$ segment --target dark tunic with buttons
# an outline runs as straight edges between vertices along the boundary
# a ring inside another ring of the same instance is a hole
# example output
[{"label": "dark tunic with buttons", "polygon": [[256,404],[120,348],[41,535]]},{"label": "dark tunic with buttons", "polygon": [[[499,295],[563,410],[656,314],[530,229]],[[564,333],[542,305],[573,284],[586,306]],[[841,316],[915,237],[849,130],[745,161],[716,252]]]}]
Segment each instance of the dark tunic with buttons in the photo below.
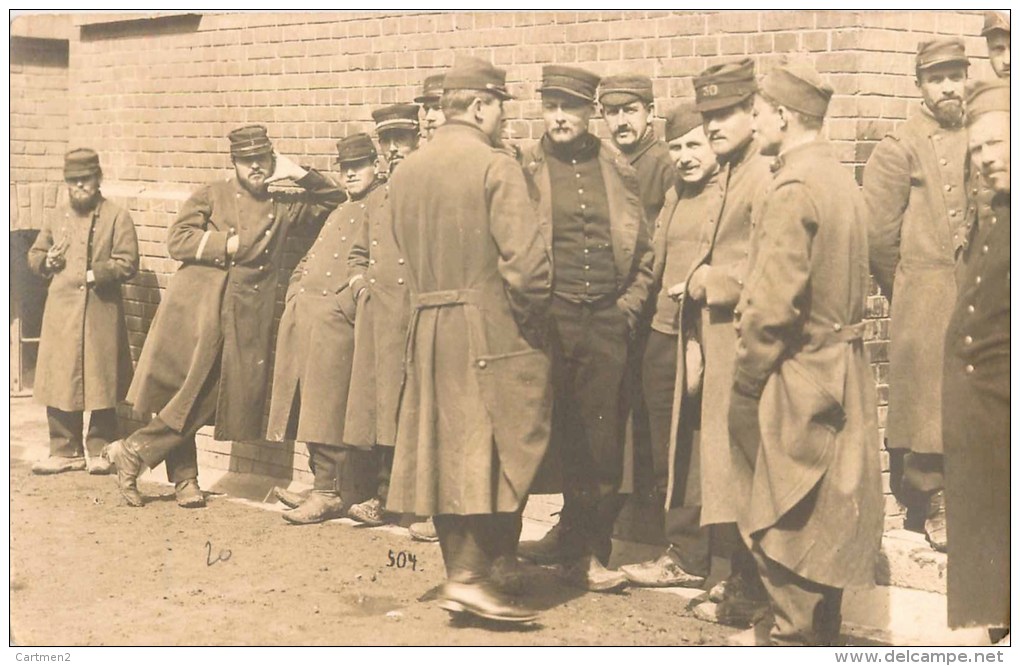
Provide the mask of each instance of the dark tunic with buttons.
[{"label": "dark tunic with buttons", "polygon": [[347,256],[365,222],[369,191],[360,198],[343,203],[330,214],[315,241],[292,274],[277,338],[270,411],[266,438],[275,441],[294,440],[339,446],[344,443],[343,437],[355,346],[355,299],[347,278]]},{"label": "dark tunic with buttons", "polygon": [[[214,437],[220,440],[253,440],[262,436],[262,416],[269,373],[269,356],[276,298],[277,269],[282,263],[286,236],[294,224],[320,220],[343,199],[343,193],[317,172],[311,171],[297,183],[308,191],[300,195],[271,190],[266,196],[256,198],[233,179],[204,186],[186,202],[168,234],[169,254],[183,264],[171,280],[152,322],[127,399],[142,413],[156,413],[172,429],[183,431],[210,371],[219,363],[220,367]],[[227,256],[226,243],[231,234],[238,234],[241,245],[232,259]]]},{"label": "dark tunic with buttons", "polygon": [[634,151],[623,154],[637,172],[640,197],[645,209],[645,218],[649,228],[649,237],[654,234],[653,226],[664,204],[667,192],[672,188],[676,181],[676,171],[674,163],[670,157],[667,143],[658,139],[650,124]]},{"label": "dark tunic with buttons", "polygon": [[[65,203],[44,220],[43,227],[29,251],[28,264],[33,271],[50,281],[42,324],[34,396],[40,403],[65,411],[99,410],[114,407],[124,396],[131,378],[131,360],[121,294],[121,283],[131,278],[138,269],[138,247],[134,225],[128,213],[108,200],[101,199],[94,210],[85,217],[80,217]],[[47,251],[56,245],[66,247],[64,268],[52,274],[45,266]],[[90,286],[86,284],[86,274],[91,269],[95,282]]]},{"label": "dark tunic with buttons", "polygon": [[396,440],[397,410],[403,373],[403,364],[410,309],[405,260],[397,247],[393,232],[389,188],[385,185],[369,196],[366,220],[352,246],[348,258],[349,278],[360,274],[365,282],[355,282],[355,289],[367,286],[368,294],[355,326],[355,346],[352,377],[352,393],[348,402],[344,442],[361,448],[375,445],[394,446]]},{"label": "dark tunic with buttons", "polygon": [[945,128],[925,109],[878,143],[864,170],[864,192],[869,212],[869,249],[872,274],[891,303],[889,362],[889,412],[886,436],[890,447],[908,449],[916,453],[942,453],[943,441],[940,420],[943,337],[957,293],[955,270],[956,252],[964,243],[968,201],[964,171],[968,160],[966,131],[961,128]]},{"label": "dark tunic with buttons", "polygon": [[945,440],[946,513],[949,543],[947,577],[949,626],[985,625],[1008,628],[1010,621],[1010,205],[1008,193],[992,201],[991,212],[981,218],[964,255],[961,288],[946,334],[943,386],[943,429]]}]

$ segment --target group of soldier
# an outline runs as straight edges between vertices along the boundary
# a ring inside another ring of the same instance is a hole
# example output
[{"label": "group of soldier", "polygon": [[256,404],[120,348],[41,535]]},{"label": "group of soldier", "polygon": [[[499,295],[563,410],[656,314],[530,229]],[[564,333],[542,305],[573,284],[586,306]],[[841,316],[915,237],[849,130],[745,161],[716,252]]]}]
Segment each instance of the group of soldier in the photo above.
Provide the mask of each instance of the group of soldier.
[{"label": "group of soldier", "polygon": [[[888,448],[906,450],[896,489],[936,549],[949,549],[950,623],[1008,626],[1009,190],[1009,23],[990,13],[984,32],[998,80],[965,87],[969,63],[961,39],[922,41],[915,64],[923,108],[877,145],[864,171],[863,192],[821,134],[833,89],[811,68],[783,64],[757,77],[752,59],[712,66],[694,78],[695,99],[667,113],[664,142],[655,136],[653,82],[639,73],[604,77],[566,64],[544,66],[540,88],[544,136],[523,152],[503,139],[506,73],[481,59],[458,58],[450,71],[426,78],[421,97],[373,111],[376,139],[359,132],[337,142],[341,186],[275,152],[264,126],[243,126],[228,135],[235,177],[203,187],[184,204],[168,235],[169,255],[180,262],[152,321],[133,379],[119,286],[138,271],[138,244],[129,214],[101,196],[99,156],[85,148],[66,154],[67,205],[42,228],[29,254],[31,268],[50,280],[35,392],[48,409],[51,455],[33,471],[115,473],[128,505],[143,506],[137,476],[163,461],[182,508],[206,504],[197,480],[196,432],[210,424],[218,440],[306,441],[314,483],[307,495],[276,488],[287,522],[303,525],[345,516],[373,526],[416,515],[411,535],[440,542],[447,573],[440,605],[499,622],[529,622],[537,617],[500,574],[521,558],[552,565],[568,583],[599,593],[630,585],[704,587],[715,555],[729,574],[708,592],[720,621],[744,627],[758,644],[837,644],[843,588],[873,583],[883,521],[875,383],[864,341],[870,269],[891,305]],[[623,504],[625,456],[649,455],[655,494],[665,509],[663,554],[655,560],[609,569],[613,528]],[[272,353],[277,275],[292,228],[322,224],[318,236],[292,273]],[[534,492],[563,492],[559,523],[540,541],[519,543],[523,505]],[[155,415],[146,426],[119,440],[114,407],[125,395],[137,413]],[[599,108],[611,137],[603,142],[588,127]],[[267,433],[260,417],[271,385]],[[268,188],[284,179],[305,190]],[[83,443],[83,410],[92,412]]]}]

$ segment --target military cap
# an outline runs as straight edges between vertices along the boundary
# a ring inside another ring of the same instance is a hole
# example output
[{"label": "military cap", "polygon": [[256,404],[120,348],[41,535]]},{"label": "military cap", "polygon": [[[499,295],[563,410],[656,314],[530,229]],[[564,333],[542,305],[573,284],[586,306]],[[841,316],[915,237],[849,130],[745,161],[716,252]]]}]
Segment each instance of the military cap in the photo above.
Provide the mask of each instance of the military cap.
[{"label": "military cap", "polygon": [[941,38],[943,39],[927,40],[919,43],[916,59],[916,69],[920,71],[934,66],[952,63],[957,63],[966,65],[970,64],[965,52],[965,48],[963,40],[959,38]]},{"label": "military cap", "polygon": [[230,149],[232,157],[250,157],[273,152],[273,146],[267,135],[267,129],[261,125],[249,125],[231,131],[228,135],[231,145]]},{"label": "military cap", "polygon": [[652,81],[649,77],[637,74],[620,74],[602,78],[599,90],[599,100],[601,104],[613,106],[626,104],[636,99],[651,105],[654,101],[653,86]]},{"label": "military cap", "polygon": [[63,171],[65,179],[70,178],[88,177],[97,174],[101,174],[100,164],[98,155],[94,150],[86,148],[80,148],[69,151],[65,154]]},{"label": "military cap", "polygon": [[821,79],[820,75],[812,67],[801,65],[783,65],[770,70],[762,79],[760,87],[761,93],[775,103],[804,114],[815,117],[824,117],[833,92],[832,87]]},{"label": "military cap", "polygon": [[701,115],[697,110],[693,102],[686,102],[671,110],[666,118],[665,129],[665,140],[667,143],[684,136],[694,129],[703,125],[703,119]]},{"label": "military cap", "polygon": [[979,116],[989,112],[1002,111],[1009,113],[1010,109],[1010,89],[1009,82],[1004,79],[987,80],[977,81],[968,86],[966,98],[966,124],[971,124]]},{"label": "military cap", "polygon": [[432,101],[438,101],[443,93],[443,86],[444,74],[435,74],[427,77],[424,81],[421,95],[415,97],[413,101],[420,104]]},{"label": "military cap", "polygon": [[757,90],[754,61],[748,57],[740,61],[722,64],[710,67],[694,78],[697,110],[702,113],[734,106],[751,97]]},{"label": "military cap", "polygon": [[372,110],[372,117],[376,124],[376,132],[392,129],[403,129],[417,131],[419,126],[419,107],[414,104],[394,104]]},{"label": "military cap", "polygon": [[344,138],[337,142],[338,157],[336,161],[337,164],[351,163],[368,159],[375,159],[378,154],[375,146],[370,136],[365,133],[357,133]]},{"label": "military cap", "polygon": [[997,31],[1003,31],[1010,34],[1010,21],[1003,14],[997,11],[986,11],[984,15],[984,25],[980,35],[986,37],[991,33]]},{"label": "military cap", "polygon": [[481,59],[465,56],[459,56],[455,61],[453,67],[446,72],[442,83],[443,91],[458,90],[478,90],[490,92],[506,100],[514,98],[506,89],[506,71],[495,67],[490,63]]},{"label": "military cap", "polygon": [[595,100],[595,94],[601,78],[594,73],[575,67],[559,65],[545,65],[542,71],[542,86],[538,89],[540,93],[560,93],[575,97],[591,103]]}]

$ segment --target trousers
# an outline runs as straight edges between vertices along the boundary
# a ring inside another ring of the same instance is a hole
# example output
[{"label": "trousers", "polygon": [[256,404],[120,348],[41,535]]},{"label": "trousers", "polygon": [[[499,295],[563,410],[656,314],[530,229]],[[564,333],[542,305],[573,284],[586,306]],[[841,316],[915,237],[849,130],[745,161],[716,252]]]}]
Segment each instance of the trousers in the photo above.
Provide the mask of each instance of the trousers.
[{"label": "trousers", "polygon": [[118,433],[116,408],[93,410],[90,414],[88,430],[83,443],[84,411],[66,411],[47,406],[47,418],[50,437],[50,457],[79,457],[83,455],[83,445],[91,458],[98,458],[106,445],[116,440]]},{"label": "trousers", "polygon": [[488,578],[495,561],[502,557],[514,558],[522,527],[521,512],[505,513],[462,515],[447,514],[435,515],[433,519],[442,552],[448,580],[463,583],[478,583]]}]

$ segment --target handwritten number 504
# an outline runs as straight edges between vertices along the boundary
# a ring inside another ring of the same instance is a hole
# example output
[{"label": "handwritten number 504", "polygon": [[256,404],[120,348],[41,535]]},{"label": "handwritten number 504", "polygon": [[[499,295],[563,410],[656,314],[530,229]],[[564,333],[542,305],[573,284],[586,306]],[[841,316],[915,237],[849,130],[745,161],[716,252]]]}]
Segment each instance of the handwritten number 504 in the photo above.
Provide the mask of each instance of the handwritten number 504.
[{"label": "handwritten number 504", "polygon": [[386,566],[401,569],[409,567],[415,572],[417,569],[417,560],[415,555],[404,551],[400,551],[396,553],[392,550],[388,550],[388,558],[389,562]]}]

